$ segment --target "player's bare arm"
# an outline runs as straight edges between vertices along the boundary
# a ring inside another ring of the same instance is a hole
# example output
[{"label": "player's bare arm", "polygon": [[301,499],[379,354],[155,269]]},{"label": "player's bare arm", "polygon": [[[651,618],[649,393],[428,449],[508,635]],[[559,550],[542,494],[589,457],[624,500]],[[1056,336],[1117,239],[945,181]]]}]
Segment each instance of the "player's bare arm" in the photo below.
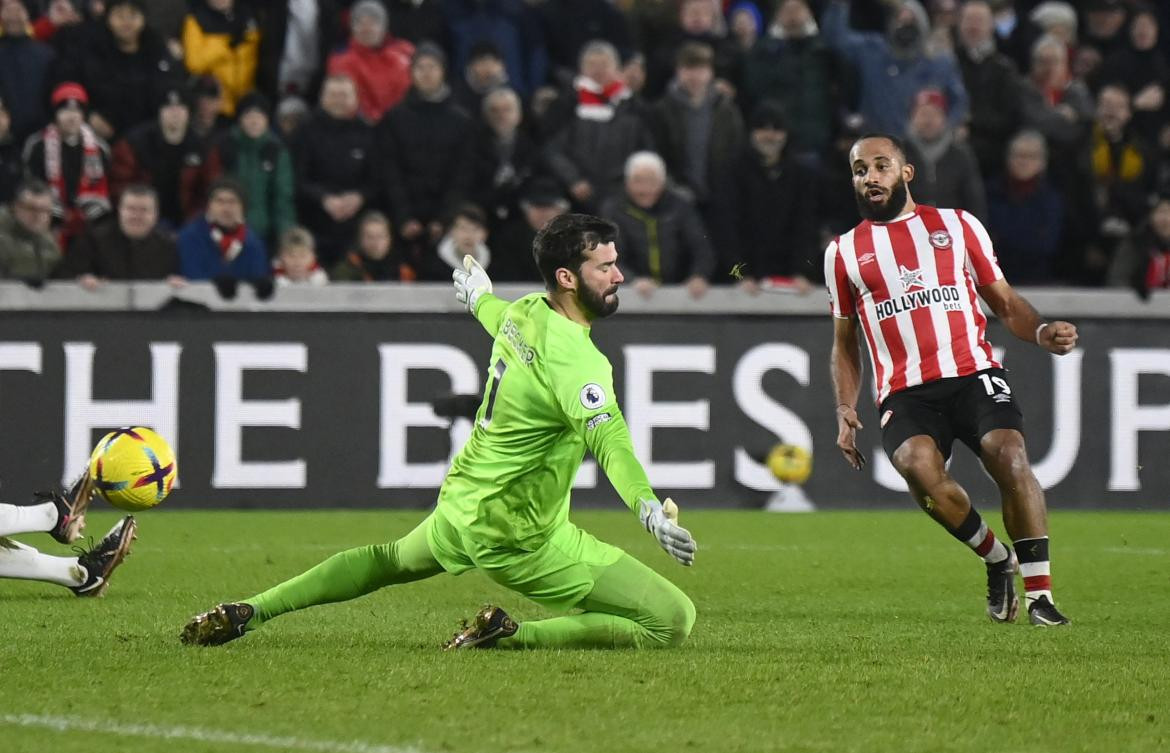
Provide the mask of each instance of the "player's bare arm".
[{"label": "player's bare arm", "polygon": [[1005,280],[1001,279],[978,289],[979,294],[996,315],[1015,336],[1022,340],[1035,343],[1052,353],[1059,355],[1067,354],[1075,348],[1078,338],[1076,326],[1066,321],[1045,322],[1032,305],[1024,298]]},{"label": "player's bare arm", "polygon": [[855,469],[860,470],[865,466],[866,460],[856,445],[856,432],[863,428],[855,407],[860,391],[862,372],[857,317],[834,318],[834,341],[831,359],[831,370],[837,406],[836,411],[838,430],[837,445],[847,460]]}]

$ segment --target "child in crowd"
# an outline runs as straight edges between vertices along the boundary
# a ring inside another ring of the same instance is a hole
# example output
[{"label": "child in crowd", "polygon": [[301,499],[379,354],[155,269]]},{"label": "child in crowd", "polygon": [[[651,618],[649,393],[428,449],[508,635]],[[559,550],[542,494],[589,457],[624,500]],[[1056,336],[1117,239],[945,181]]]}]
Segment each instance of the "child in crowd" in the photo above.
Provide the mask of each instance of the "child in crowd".
[{"label": "child in crowd", "polygon": [[324,286],[330,279],[317,262],[314,239],[309,231],[299,226],[294,226],[286,231],[281,238],[278,255],[273,264],[274,275],[276,284],[281,287],[298,286]]},{"label": "child in crowd", "polygon": [[437,248],[437,255],[445,264],[448,269],[442,271],[444,275],[449,275],[451,269],[463,269],[463,256],[472,255],[480,265],[487,270],[491,261],[491,253],[486,243],[488,233],[486,215],[478,206],[468,203],[459,207],[453,215],[446,234],[440,241]]},{"label": "child in crowd", "polygon": [[407,265],[401,263],[393,252],[393,239],[391,223],[383,212],[372,210],[362,215],[358,227],[355,247],[331,270],[331,278],[336,281],[366,282],[413,281],[416,277],[414,270]]}]

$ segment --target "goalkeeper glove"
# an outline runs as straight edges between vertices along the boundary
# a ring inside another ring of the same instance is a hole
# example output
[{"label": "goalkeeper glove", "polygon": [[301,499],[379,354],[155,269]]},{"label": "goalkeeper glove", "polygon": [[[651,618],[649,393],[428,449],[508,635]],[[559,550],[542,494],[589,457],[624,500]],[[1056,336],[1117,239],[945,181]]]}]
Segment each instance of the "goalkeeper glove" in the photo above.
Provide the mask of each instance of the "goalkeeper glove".
[{"label": "goalkeeper glove", "polygon": [[469,312],[474,314],[477,300],[481,294],[492,292],[492,283],[483,267],[470,255],[465,255],[463,261],[463,269],[455,269],[452,274],[456,297],[459,302],[464,304]]},{"label": "goalkeeper glove", "polygon": [[639,500],[639,520],[657,539],[662,548],[684,566],[692,566],[697,546],[689,531],[677,525],[678,508],[669,497],[664,504],[654,500]]}]

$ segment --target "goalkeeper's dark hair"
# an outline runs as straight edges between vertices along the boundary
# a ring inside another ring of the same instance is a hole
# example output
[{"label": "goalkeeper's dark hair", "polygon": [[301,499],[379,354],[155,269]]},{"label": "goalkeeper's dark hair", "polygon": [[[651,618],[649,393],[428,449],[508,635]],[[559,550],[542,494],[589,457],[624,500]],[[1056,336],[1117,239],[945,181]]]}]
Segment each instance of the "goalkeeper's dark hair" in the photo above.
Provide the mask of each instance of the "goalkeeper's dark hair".
[{"label": "goalkeeper's dark hair", "polygon": [[619,229],[611,222],[596,216],[581,214],[563,214],[552,219],[538,233],[533,243],[533,255],[548,291],[553,292],[557,291],[556,270],[565,267],[578,275],[587,253],[599,245],[615,242]]}]

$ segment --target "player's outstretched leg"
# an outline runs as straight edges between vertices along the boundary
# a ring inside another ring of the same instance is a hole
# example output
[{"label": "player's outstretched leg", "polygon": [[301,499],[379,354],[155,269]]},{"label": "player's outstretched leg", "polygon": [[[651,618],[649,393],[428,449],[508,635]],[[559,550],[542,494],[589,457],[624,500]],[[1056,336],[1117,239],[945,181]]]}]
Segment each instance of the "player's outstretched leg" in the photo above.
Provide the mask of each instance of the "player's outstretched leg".
[{"label": "player's outstretched leg", "polygon": [[37,580],[68,587],[78,596],[96,597],[104,594],[113,572],[125,558],[136,535],[136,525],[133,517],[127,516],[112,528],[103,540],[88,551],[78,549],[80,557],[60,557],[44,554],[33,548],[5,538],[0,538],[0,577]]},{"label": "player's outstretched leg", "polygon": [[905,479],[915,500],[923,510],[957,539],[973,550],[985,562],[987,575],[987,614],[995,622],[1013,622],[1019,613],[1014,579],[1017,567],[1015,554],[998,539],[971,504],[966,492],[947,472],[944,458],[933,438],[926,435],[915,435],[904,441],[891,456],[894,466]]},{"label": "player's outstretched leg", "polygon": [[21,533],[46,532],[60,543],[69,544],[80,538],[85,526],[85,515],[93,495],[93,485],[88,473],[84,473],[68,490],[56,489],[35,493],[32,501],[23,505],[0,504],[0,536]]},{"label": "player's outstretched leg", "polygon": [[42,581],[72,588],[82,583],[83,579],[76,557],[62,557],[45,554],[34,548],[0,536],[0,578],[7,578]]},{"label": "player's outstretched leg", "polygon": [[504,648],[661,648],[680,646],[690,634],[696,615],[693,603],[676,585],[624,552],[614,564],[604,567],[589,593],[576,605],[583,613],[535,621],[515,622],[498,607],[484,607],[466,627],[444,645],[445,649],[498,646]]},{"label": "player's outstretched leg", "polygon": [[442,567],[431,552],[427,540],[428,518],[406,536],[394,542],[351,549],[334,555],[311,569],[262,593],[239,602],[223,603],[191,619],[179,634],[181,642],[191,645],[219,645],[240,637],[279,615],[313,606],[353,599],[387,586],[421,580],[443,572]]}]

